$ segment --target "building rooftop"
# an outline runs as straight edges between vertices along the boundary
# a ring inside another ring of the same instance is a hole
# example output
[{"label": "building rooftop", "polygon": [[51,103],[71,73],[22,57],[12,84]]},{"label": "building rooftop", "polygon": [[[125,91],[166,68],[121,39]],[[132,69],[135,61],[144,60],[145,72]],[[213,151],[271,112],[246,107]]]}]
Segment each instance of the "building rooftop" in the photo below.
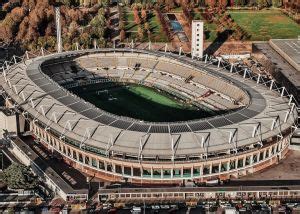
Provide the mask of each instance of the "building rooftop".
[{"label": "building rooftop", "polygon": [[[299,45],[300,41],[296,40],[272,40],[268,43],[255,43],[256,48],[258,48],[276,67],[296,88],[300,87],[300,69],[299,71],[300,63],[300,54]],[[292,46],[293,48],[289,47]]]},{"label": "building rooftop", "polygon": [[269,44],[284,58],[299,72],[300,72],[300,40],[292,39],[273,39],[269,41]]}]

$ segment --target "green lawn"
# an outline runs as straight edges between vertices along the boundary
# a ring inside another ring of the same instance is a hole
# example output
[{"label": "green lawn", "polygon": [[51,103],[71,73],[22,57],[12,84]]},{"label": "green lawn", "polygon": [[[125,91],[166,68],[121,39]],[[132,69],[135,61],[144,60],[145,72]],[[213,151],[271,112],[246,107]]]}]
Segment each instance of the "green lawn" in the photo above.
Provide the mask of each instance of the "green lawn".
[{"label": "green lawn", "polygon": [[[213,114],[209,109],[198,109],[198,107],[183,103],[183,102],[170,95],[152,88],[139,85],[132,84],[124,86],[112,86],[111,84],[109,89],[102,84],[100,85],[87,86],[85,90],[81,88],[72,89],[72,91],[87,101],[104,110],[117,115],[126,116],[146,121],[159,122],[188,120],[210,116]],[[96,91],[103,89],[103,91],[97,94]],[[104,91],[105,88],[109,90]]]},{"label": "green lawn", "polygon": [[264,41],[268,40],[272,38],[274,39],[278,39],[297,38],[300,33],[300,26],[291,19],[283,14],[277,10],[265,10],[261,11],[229,11],[231,16],[237,24],[238,24],[250,34],[251,34],[251,40],[256,41]]}]

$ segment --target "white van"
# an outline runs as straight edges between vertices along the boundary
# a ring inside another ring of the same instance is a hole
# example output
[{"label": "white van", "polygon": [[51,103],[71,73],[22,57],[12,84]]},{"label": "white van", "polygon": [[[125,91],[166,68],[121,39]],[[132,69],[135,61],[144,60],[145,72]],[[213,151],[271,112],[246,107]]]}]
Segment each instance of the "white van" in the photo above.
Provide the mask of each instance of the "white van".
[{"label": "white van", "polygon": [[141,214],[142,210],[141,211],[141,207],[134,207],[131,209],[131,213],[134,214]]}]

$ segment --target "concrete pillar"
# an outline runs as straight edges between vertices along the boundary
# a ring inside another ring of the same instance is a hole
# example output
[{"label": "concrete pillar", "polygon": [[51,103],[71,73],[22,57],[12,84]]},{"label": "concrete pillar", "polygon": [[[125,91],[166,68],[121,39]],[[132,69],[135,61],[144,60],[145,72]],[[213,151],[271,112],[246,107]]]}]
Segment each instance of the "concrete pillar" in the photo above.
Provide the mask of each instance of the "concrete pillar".
[{"label": "concrete pillar", "polygon": [[206,54],[205,57],[205,65],[207,62],[208,58],[208,54]]},{"label": "concrete pillar", "polygon": [[116,172],[115,168],[115,164],[112,164],[112,172],[115,173]]},{"label": "concrete pillar", "polygon": [[282,87],[281,96],[282,97],[284,95],[285,87]]},{"label": "concrete pillar", "polygon": [[250,165],[254,164],[253,163],[253,153],[250,157]]},{"label": "concrete pillar", "polygon": [[96,159],[96,166],[98,170],[99,168],[99,159]]},{"label": "concrete pillar", "polygon": [[246,78],[247,70],[247,68],[245,68],[243,78]]},{"label": "concrete pillar", "polygon": [[124,165],[121,166],[122,174],[123,176],[124,174]]},{"label": "concrete pillar", "polygon": [[261,74],[258,74],[257,83],[258,85],[260,82]]},{"label": "concrete pillar", "polygon": [[220,67],[221,59],[222,58],[218,58],[218,69]]},{"label": "concrete pillar", "polygon": [[104,168],[106,172],[107,170],[107,163],[108,162],[104,161]]},{"label": "concrete pillar", "polygon": [[27,61],[29,59],[29,55],[27,50],[25,53],[25,54]]},{"label": "concrete pillar", "polygon": [[230,73],[234,72],[233,71],[233,68],[234,64],[232,63],[231,62]]},{"label": "concrete pillar", "polygon": [[290,95],[289,101],[289,105],[291,105],[293,99],[293,95]]},{"label": "concrete pillar", "polygon": [[89,160],[89,165],[93,167],[92,161],[92,157],[88,156]]},{"label": "concrete pillar", "polygon": [[271,80],[270,90],[274,89],[273,88],[274,80]]}]

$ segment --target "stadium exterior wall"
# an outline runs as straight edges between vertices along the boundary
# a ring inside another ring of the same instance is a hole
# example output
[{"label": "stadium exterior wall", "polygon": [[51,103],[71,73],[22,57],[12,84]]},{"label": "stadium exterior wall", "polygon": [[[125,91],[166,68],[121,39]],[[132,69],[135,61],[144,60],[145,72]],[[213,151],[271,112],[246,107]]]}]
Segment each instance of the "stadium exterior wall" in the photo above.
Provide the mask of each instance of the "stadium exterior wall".
[{"label": "stadium exterior wall", "polygon": [[[141,183],[158,184],[165,183],[180,183],[184,180],[194,180],[197,182],[203,182],[215,179],[225,180],[253,173],[264,169],[276,163],[281,159],[285,157],[290,143],[290,131],[284,134],[282,139],[275,137],[270,139],[270,142],[261,148],[230,156],[194,162],[188,161],[180,163],[164,162],[158,162],[154,163],[148,162],[136,162],[104,157],[88,152],[67,144],[36,124],[32,123],[33,132],[35,137],[49,150],[58,152],[69,165],[89,175],[109,181],[123,181],[125,177],[129,182],[138,184]],[[149,175],[145,174],[145,170],[151,174]]]}]

